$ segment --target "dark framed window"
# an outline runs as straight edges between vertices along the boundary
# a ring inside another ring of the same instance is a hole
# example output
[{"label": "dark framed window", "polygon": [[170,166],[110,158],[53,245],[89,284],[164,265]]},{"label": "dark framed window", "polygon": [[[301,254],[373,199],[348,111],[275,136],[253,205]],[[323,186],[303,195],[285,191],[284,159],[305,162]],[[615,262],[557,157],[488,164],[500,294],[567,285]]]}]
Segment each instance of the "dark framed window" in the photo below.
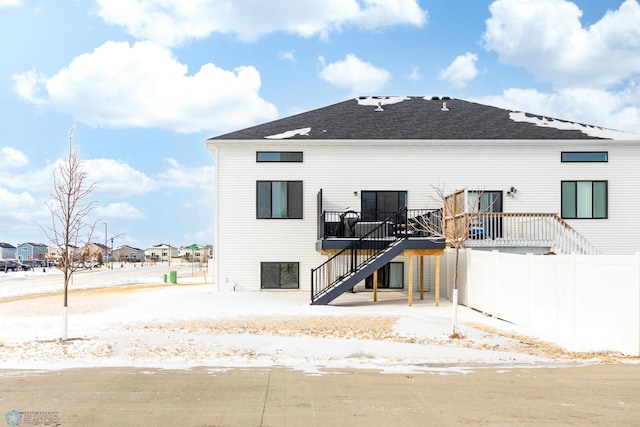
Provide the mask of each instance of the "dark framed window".
[{"label": "dark framed window", "polygon": [[571,219],[578,219],[582,218],[593,219],[605,219],[608,215],[608,181],[561,181],[561,214],[562,218]]},{"label": "dark framed window", "polygon": [[257,181],[257,218],[262,219],[302,219],[303,215],[303,190],[302,181]]},{"label": "dark framed window", "polygon": [[604,151],[582,151],[578,152],[561,152],[561,162],[608,162],[608,152]]},{"label": "dark framed window", "polygon": [[281,152],[261,151],[256,152],[256,162],[303,162],[303,152]]},{"label": "dark framed window", "polygon": [[383,220],[396,212],[401,208],[407,206],[407,191],[361,191],[361,199],[362,221],[379,221]]},{"label": "dark framed window", "polygon": [[[377,282],[378,280],[377,289],[404,289],[404,263],[400,262],[390,262],[378,270],[377,275]],[[373,274],[365,279],[365,289],[373,289]]]},{"label": "dark framed window", "polygon": [[299,262],[261,262],[261,289],[299,289]]}]

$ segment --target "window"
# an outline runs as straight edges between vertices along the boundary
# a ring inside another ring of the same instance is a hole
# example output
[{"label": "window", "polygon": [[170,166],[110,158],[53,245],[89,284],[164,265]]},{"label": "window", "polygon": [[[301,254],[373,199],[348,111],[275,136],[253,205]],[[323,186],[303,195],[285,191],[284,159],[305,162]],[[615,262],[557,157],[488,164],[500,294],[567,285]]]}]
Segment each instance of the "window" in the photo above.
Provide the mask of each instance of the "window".
[{"label": "window", "polygon": [[256,162],[303,162],[303,152],[270,152],[258,151],[256,154]]},{"label": "window", "polygon": [[608,162],[608,152],[561,152],[561,162]]},{"label": "window", "polygon": [[[404,288],[404,264],[401,262],[390,262],[378,270],[377,275],[377,289],[400,289]],[[365,279],[365,289],[373,289],[373,274]]]},{"label": "window", "polygon": [[293,219],[302,219],[303,209],[302,181],[257,181],[257,218],[262,219],[276,218]]},{"label": "window", "polygon": [[295,262],[261,262],[261,289],[299,289],[299,263]]},{"label": "window", "polygon": [[562,218],[572,219],[583,218],[607,218],[608,214],[608,181],[562,181],[561,186],[561,214]]}]

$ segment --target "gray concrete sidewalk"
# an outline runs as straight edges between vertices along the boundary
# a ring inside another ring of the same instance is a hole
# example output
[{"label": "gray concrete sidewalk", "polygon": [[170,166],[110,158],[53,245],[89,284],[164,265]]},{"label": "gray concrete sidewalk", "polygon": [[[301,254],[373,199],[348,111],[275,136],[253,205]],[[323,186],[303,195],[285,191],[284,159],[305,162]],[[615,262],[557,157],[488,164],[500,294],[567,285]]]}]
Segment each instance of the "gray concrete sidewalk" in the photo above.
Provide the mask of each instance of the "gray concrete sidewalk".
[{"label": "gray concrete sidewalk", "polygon": [[317,375],[282,368],[217,370],[208,367],[182,371],[132,368],[100,368],[57,371],[0,371],[0,412],[3,416],[23,414],[23,422],[44,414],[61,426],[344,426],[505,425],[637,425],[640,418],[640,365],[622,365],[595,365],[577,368],[530,368],[508,369],[478,368],[462,373],[449,370],[422,374],[382,374],[373,371],[343,370]]}]

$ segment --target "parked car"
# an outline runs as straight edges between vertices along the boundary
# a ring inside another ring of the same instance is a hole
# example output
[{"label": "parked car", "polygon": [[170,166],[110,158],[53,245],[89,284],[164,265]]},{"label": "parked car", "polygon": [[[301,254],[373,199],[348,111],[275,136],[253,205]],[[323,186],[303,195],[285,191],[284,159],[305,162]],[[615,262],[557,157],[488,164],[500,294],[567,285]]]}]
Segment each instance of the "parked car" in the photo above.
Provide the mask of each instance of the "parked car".
[{"label": "parked car", "polygon": [[4,272],[8,271],[6,269],[6,261],[2,260],[0,260],[0,271],[4,271]]},{"label": "parked car", "polygon": [[29,269],[32,269],[39,266],[42,266],[42,261],[38,260],[23,260],[19,262],[24,265],[29,267]]},{"label": "parked car", "polygon": [[30,269],[30,267],[23,264],[17,261],[13,260],[4,260],[4,266],[0,266],[0,269],[4,270],[5,272],[12,271],[24,271]]},{"label": "parked car", "polygon": [[86,269],[100,268],[101,266],[102,265],[94,261],[87,260],[84,264]]},{"label": "parked car", "polygon": [[17,265],[19,265],[20,266],[22,271],[28,271],[32,269],[32,266],[19,261],[16,261]]}]

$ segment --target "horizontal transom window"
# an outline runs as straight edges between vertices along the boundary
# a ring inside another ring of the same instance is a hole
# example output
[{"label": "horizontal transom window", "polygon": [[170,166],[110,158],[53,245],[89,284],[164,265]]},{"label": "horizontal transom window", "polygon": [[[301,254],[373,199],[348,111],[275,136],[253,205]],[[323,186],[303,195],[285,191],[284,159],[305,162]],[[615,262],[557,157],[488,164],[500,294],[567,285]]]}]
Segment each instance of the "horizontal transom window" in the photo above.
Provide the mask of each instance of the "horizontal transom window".
[{"label": "horizontal transom window", "polygon": [[578,152],[561,152],[561,162],[608,162],[608,152],[604,151],[582,151]]},{"label": "horizontal transom window", "polygon": [[256,156],[257,162],[303,162],[303,152],[284,152],[280,151],[276,152],[268,151],[257,151]]}]

